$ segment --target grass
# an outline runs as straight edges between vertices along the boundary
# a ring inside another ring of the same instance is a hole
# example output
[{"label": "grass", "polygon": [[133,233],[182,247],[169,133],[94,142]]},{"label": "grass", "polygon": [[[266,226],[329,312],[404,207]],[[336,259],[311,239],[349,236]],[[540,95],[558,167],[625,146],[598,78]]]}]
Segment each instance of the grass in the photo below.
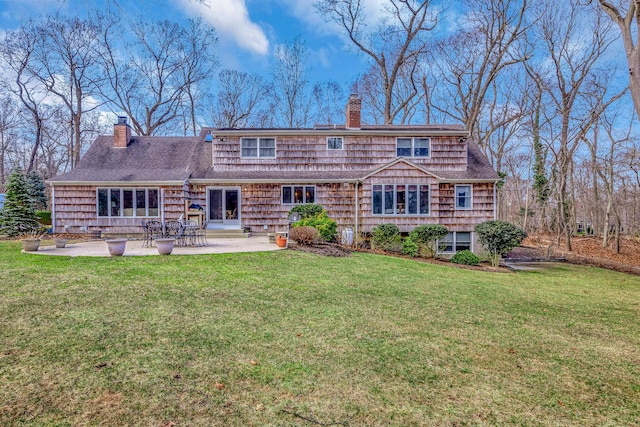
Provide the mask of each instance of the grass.
[{"label": "grass", "polygon": [[640,418],[640,278],[598,269],[563,265],[540,272],[486,273],[369,254],[355,254],[349,258],[329,258],[293,251],[227,255],[107,258],[63,258],[20,253],[19,242],[1,242],[0,251],[0,425],[142,425],[146,426],[237,425],[315,425],[322,423],[344,425],[424,425],[621,426],[638,425]]}]

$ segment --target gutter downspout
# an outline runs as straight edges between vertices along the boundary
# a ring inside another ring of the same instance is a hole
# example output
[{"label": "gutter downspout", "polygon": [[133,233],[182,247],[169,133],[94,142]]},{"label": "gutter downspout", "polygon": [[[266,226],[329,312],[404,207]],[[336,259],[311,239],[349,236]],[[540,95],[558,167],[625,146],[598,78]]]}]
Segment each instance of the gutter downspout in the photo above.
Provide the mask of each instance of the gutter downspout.
[{"label": "gutter downspout", "polygon": [[56,233],[56,224],[55,197],[55,186],[51,184],[51,200],[52,198],[51,205],[51,213],[52,229],[52,233]]},{"label": "gutter downspout", "polygon": [[160,197],[161,208],[160,212],[161,216],[161,220],[164,224],[165,218],[165,189],[163,188],[161,188]]},{"label": "gutter downspout", "polygon": [[356,181],[354,185],[355,185],[355,221],[354,229],[355,227],[354,240],[354,245],[357,245],[357,243],[359,239],[359,208],[358,210],[359,204],[358,202],[359,198],[359,190],[358,192],[360,182]]},{"label": "gutter downspout", "polygon": [[494,182],[493,187],[493,198],[494,202],[493,213],[494,221],[497,220],[497,195],[496,182]]}]

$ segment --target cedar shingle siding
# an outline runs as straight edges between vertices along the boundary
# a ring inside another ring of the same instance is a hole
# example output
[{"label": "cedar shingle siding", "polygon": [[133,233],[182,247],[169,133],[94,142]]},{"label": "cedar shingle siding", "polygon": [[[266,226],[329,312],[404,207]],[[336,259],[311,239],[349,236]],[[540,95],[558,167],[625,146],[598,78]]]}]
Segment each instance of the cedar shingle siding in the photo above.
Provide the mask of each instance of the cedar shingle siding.
[{"label": "cedar shingle siding", "polygon": [[[161,191],[159,219],[176,219],[185,213],[185,200],[204,206],[207,215],[208,188],[232,188],[240,191],[240,217],[236,227],[244,227],[256,232],[274,231],[287,225],[287,213],[292,206],[282,203],[282,186],[314,186],[315,202],[324,206],[340,228],[350,227],[367,232],[380,223],[394,222],[406,233],[419,224],[436,223],[445,225],[452,231],[471,231],[475,224],[494,218],[494,183],[500,178],[462,126],[432,126],[365,125],[348,129],[344,125],[309,129],[225,129],[205,128],[199,137],[132,137],[126,147],[115,147],[114,136],[100,136],[93,144],[74,170],[49,180],[54,189],[54,225],[57,232],[76,232],[89,228],[100,228],[107,233],[123,234],[140,232],[141,217],[97,217],[96,188],[157,188]],[[374,185],[429,185],[429,215],[398,214],[394,215],[378,215],[373,213],[372,194]],[[241,158],[241,138],[275,138],[275,158]],[[398,137],[430,138],[429,157],[396,157],[396,141]],[[472,207],[468,210],[455,210],[454,193],[456,185],[472,185]],[[327,149],[327,137],[342,137],[342,149]]]}]

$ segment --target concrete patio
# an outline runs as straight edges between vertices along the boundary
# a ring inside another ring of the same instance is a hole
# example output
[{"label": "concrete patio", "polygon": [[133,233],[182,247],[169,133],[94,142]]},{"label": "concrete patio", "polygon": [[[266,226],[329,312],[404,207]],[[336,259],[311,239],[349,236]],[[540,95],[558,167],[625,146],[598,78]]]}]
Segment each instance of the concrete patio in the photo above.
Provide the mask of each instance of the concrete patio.
[{"label": "concrete patio", "polygon": [[[273,251],[282,249],[274,243],[270,243],[267,236],[258,236],[247,238],[230,238],[208,239],[208,246],[192,247],[181,247],[175,246],[171,255],[219,254],[224,253],[254,252]],[[109,257],[107,246],[104,240],[68,242],[65,248],[56,248],[52,240],[43,240],[38,251],[25,253],[37,255],[72,256],[70,257],[82,256]],[[159,255],[155,247],[144,248],[142,240],[128,240],[123,256],[146,256]]]}]

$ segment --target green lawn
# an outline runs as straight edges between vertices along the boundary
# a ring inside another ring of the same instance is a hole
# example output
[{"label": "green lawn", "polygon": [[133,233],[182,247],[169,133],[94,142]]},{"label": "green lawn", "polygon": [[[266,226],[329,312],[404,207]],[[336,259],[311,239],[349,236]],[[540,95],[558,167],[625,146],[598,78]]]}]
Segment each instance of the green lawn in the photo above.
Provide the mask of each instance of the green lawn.
[{"label": "green lawn", "polygon": [[18,242],[1,242],[0,247],[0,425],[110,425],[176,426],[317,425],[421,425],[628,426],[640,423],[640,278],[598,269],[565,265],[541,272],[486,273],[369,254],[355,254],[349,258],[327,258],[295,251],[199,256],[100,258],[68,258],[21,254]]}]

